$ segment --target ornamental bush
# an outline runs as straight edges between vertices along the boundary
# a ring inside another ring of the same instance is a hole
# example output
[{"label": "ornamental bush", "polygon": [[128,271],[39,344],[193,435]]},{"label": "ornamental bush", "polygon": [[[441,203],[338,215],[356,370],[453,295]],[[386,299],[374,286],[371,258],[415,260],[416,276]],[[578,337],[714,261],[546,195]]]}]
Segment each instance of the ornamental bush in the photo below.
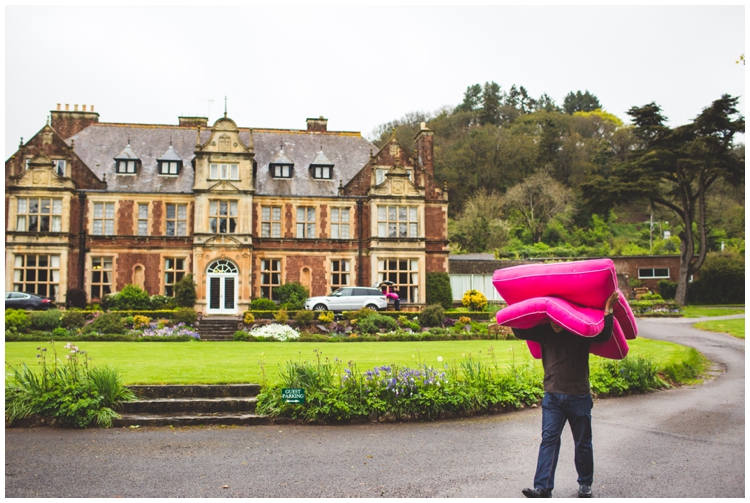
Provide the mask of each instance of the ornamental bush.
[{"label": "ornamental bush", "polygon": [[70,309],[63,312],[62,318],[60,324],[63,328],[70,329],[77,329],[83,327],[86,322],[86,318],[84,313],[77,310],[72,310]]},{"label": "ornamental bush", "polygon": [[29,317],[31,324],[31,328],[36,330],[51,331],[60,326],[62,317],[62,312],[56,308],[44,311],[35,311],[30,314]]},{"label": "ornamental bush", "polygon": [[26,311],[22,309],[9,309],[5,311],[5,320],[6,328],[17,333],[26,331],[31,327],[31,322]]},{"label": "ornamental bush", "polygon": [[419,322],[422,327],[442,327],[445,316],[443,307],[439,304],[434,304],[426,307],[419,315]]},{"label": "ornamental bush", "polygon": [[255,318],[253,314],[249,311],[245,311],[243,317],[243,323],[246,325],[250,325],[254,323],[255,322]]},{"label": "ornamental bush", "polygon": [[86,333],[90,333],[95,332],[101,334],[123,334],[125,331],[123,321],[117,313],[103,313],[94,320],[94,321],[84,327],[83,332]]},{"label": "ornamental bush", "polygon": [[276,289],[280,305],[288,310],[300,310],[304,308],[304,302],[309,296],[309,291],[300,282],[290,282],[282,285]]},{"label": "ornamental bush", "polygon": [[745,302],[745,272],[744,255],[730,251],[708,253],[704,263],[699,272],[699,278],[691,284],[688,291],[689,302],[699,304],[741,304]]},{"label": "ornamental bush", "polygon": [[471,310],[480,311],[484,309],[487,305],[487,300],[485,296],[480,292],[476,290],[473,289],[466,291],[462,299],[463,306]]},{"label": "ornamental bush", "polygon": [[175,284],[174,289],[175,299],[178,306],[188,308],[194,308],[197,298],[196,286],[193,280],[192,274],[186,274]]},{"label": "ornamental bush", "polygon": [[197,313],[192,307],[184,307],[177,310],[174,314],[172,318],[174,322],[178,324],[183,323],[187,325],[194,325],[197,320]]},{"label": "ornamental bush", "polygon": [[444,272],[431,272],[426,275],[426,283],[425,287],[426,297],[426,301],[428,305],[435,304],[440,304],[446,311],[452,307],[453,298],[449,275]]},{"label": "ornamental bush", "polygon": [[251,301],[251,306],[250,304],[251,309],[256,311],[261,310],[277,310],[278,308],[275,302],[272,300],[264,298],[258,298]]},{"label": "ornamental bush", "polygon": [[675,297],[678,284],[675,282],[667,280],[660,280],[658,283],[658,291],[661,296],[664,300],[673,300]]},{"label": "ornamental bush", "polygon": [[324,311],[319,314],[318,319],[320,322],[325,323],[329,323],[333,322],[335,317],[333,312],[329,311]]},{"label": "ornamental bush", "polygon": [[119,310],[149,310],[152,308],[150,297],[144,290],[132,284],[128,284],[119,292],[110,296],[105,297],[107,303],[111,302],[114,304],[110,307]]},{"label": "ornamental bush", "polygon": [[315,312],[302,309],[295,314],[294,318],[301,326],[305,326],[311,324],[315,319]]},{"label": "ornamental bush", "polygon": [[359,320],[357,327],[360,332],[367,334],[372,334],[378,332],[389,332],[398,329],[398,323],[391,317],[375,313],[365,318]]},{"label": "ornamental bush", "polygon": [[71,308],[75,308],[84,309],[87,304],[87,298],[85,290],[71,288],[66,291],[66,307]]}]

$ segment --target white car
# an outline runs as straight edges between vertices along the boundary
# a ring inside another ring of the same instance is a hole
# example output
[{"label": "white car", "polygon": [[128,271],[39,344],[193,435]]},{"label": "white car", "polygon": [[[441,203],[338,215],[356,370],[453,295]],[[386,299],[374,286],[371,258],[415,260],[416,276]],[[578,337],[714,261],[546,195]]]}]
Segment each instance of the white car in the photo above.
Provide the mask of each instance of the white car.
[{"label": "white car", "polygon": [[321,296],[308,298],[305,302],[304,308],[308,310],[323,311],[334,311],[334,312],[358,310],[366,307],[375,310],[386,310],[388,302],[386,297],[378,288],[364,287],[344,287],[339,289],[327,296]]}]

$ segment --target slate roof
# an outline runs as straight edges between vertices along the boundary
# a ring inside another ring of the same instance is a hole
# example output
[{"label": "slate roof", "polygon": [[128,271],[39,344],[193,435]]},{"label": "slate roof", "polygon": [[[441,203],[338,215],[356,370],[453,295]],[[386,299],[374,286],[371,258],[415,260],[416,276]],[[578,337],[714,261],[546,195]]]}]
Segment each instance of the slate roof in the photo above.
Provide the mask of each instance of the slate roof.
[{"label": "slate roof", "polygon": [[[132,124],[97,123],[89,126],[66,141],[93,172],[101,180],[106,174],[107,192],[180,193],[192,193],[194,178],[193,161],[197,134],[195,128],[180,126]],[[256,195],[283,196],[337,196],[340,179],[345,184],[357,174],[369,160],[370,152],[377,152],[378,148],[357,133],[345,132],[311,132],[300,130],[255,129],[253,135],[255,158],[257,164]],[[115,158],[129,145],[142,164],[138,175],[119,175],[115,173]],[[281,144],[284,149],[284,155],[294,163],[293,177],[289,179],[276,179],[270,176],[270,165],[279,154]],[[158,175],[158,159],[165,160],[171,143],[177,157],[184,162],[179,176]],[[310,168],[322,149],[329,164],[334,164],[331,180],[313,179]],[[240,138],[247,146],[250,142],[250,131],[240,127]],[[210,129],[201,129],[201,143],[205,143],[211,135]]]}]

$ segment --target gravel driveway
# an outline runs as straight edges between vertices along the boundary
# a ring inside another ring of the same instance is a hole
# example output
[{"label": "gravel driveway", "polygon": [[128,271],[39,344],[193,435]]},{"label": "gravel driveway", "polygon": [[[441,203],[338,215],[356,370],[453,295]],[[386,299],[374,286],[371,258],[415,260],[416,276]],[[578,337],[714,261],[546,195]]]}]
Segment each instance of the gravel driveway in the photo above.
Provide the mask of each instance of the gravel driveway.
[{"label": "gravel driveway", "polygon": [[[541,427],[541,409],[529,408],[515,413],[466,419],[419,423],[370,424],[339,426],[275,426],[64,430],[47,428],[5,429],[6,497],[516,497],[522,488],[532,484]],[[715,362],[714,376],[703,384],[642,395],[596,401],[594,409],[595,475],[594,497],[745,497],[745,341],[728,336],[691,329],[691,324],[703,320],[641,319],[638,326],[643,337],[673,341],[695,347]],[[577,490],[571,437],[564,433],[554,497],[573,497]]]}]

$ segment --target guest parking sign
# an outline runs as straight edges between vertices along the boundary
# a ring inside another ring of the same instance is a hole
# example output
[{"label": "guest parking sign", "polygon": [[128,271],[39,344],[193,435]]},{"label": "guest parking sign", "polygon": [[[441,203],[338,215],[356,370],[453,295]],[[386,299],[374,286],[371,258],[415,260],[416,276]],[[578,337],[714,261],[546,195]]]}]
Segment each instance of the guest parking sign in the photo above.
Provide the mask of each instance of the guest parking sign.
[{"label": "guest parking sign", "polygon": [[282,388],[282,400],[288,403],[305,404],[305,390],[300,388]]}]

